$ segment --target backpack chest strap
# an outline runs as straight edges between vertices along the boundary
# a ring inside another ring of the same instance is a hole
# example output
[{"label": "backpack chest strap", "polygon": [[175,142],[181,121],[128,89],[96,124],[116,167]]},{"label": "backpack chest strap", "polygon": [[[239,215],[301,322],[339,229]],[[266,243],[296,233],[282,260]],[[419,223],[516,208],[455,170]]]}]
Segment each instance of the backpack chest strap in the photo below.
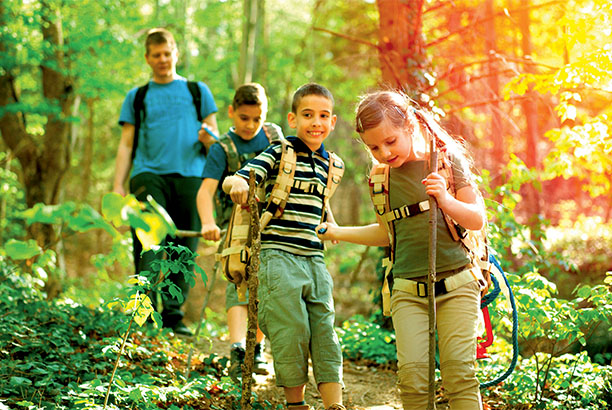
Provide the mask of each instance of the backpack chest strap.
[{"label": "backpack chest strap", "polygon": [[381,215],[381,217],[385,222],[389,223],[393,221],[410,217],[420,214],[429,210],[430,209],[429,200],[425,200],[414,204],[406,205],[394,209]]}]

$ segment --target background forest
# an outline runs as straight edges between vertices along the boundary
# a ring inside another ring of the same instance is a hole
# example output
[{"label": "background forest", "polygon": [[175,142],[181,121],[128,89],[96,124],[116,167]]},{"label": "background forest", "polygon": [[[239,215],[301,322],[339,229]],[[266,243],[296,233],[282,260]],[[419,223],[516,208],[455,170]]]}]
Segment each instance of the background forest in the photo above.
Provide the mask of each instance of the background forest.
[{"label": "background forest", "polygon": [[[491,244],[514,292],[517,316],[513,333],[512,306],[505,300],[494,301],[491,308],[496,339],[481,370],[482,381],[493,379],[515,363],[517,368],[501,384],[482,390],[489,408],[603,409],[612,407],[612,338],[609,334],[612,299],[607,273],[612,270],[612,139],[608,124],[612,111],[612,6],[607,0],[483,0],[479,1],[323,0],[0,0],[0,408],[139,408],[237,408],[240,392],[224,375],[224,362],[200,345],[193,373],[183,377],[179,368],[189,347],[128,327],[135,297],[128,282],[131,270],[129,234],[122,206],[109,198],[120,131],[117,117],[126,92],[146,82],[151,72],[144,59],[144,35],[150,27],[163,26],[175,33],[179,46],[178,74],[209,85],[219,108],[219,130],[226,131],[230,125],[226,112],[235,88],[248,80],[263,83],[270,100],[268,118],[290,133],[286,119],[294,89],[309,81],[320,82],[334,93],[338,123],[326,146],[342,155],[348,168],[331,205],[340,224],[365,224],[374,220],[366,184],[369,160],[353,129],[353,112],[359,95],[383,87],[400,88],[436,113],[446,128],[469,144],[487,201]],[[374,367],[394,367],[393,335],[378,306],[380,249],[344,245],[331,247],[326,258],[336,282],[337,319],[346,359]],[[211,291],[210,246],[203,244],[199,260],[204,270],[188,303],[187,319],[195,326],[203,303],[208,303],[203,338],[215,338],[224,332],[222,299],[209,301]],[[129,364],[112,369],[122,339],[130,334],[124,355]],[[277,408],[274,400],[254,400],[254,408]]]}]

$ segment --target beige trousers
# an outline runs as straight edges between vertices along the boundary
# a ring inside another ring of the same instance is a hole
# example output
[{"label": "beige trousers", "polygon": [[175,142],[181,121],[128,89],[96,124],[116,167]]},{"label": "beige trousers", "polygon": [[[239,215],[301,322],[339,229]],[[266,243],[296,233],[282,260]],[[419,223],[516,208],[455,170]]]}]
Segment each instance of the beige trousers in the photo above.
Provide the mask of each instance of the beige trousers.
[{"label": "beige trousers", "polygon": [[[480,306],[480,286],[475,280],[447,294],[436,297],[436,315],[440,364],[443,385],[452,410],[482,410],[478,380],[475,371],[477,326],[478,322],[478,310]],[[428,297],[423,298],[394,289],[391,300],[392,318],[396,334],[398,365],[398,383],[404,410],[414,410],[427,409],[428,399],[428,346],[429,340]]]}]

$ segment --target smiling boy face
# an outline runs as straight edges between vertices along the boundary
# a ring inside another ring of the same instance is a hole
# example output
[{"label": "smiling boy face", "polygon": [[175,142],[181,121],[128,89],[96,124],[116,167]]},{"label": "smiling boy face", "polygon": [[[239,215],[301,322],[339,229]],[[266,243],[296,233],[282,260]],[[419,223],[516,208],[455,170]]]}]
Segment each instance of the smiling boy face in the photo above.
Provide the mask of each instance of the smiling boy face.
[{"label": "smiling boy face", "polygon": [[336,117],[333,113],[333,102],[329,99],[320,95],[311,94],[305,96],[301,99],[295,113],[291,111],[288,115],[288,122],[291,128],[295,128],[297,137],[305,143],[312,151],[316,151],[334,128],[336,121]]}]

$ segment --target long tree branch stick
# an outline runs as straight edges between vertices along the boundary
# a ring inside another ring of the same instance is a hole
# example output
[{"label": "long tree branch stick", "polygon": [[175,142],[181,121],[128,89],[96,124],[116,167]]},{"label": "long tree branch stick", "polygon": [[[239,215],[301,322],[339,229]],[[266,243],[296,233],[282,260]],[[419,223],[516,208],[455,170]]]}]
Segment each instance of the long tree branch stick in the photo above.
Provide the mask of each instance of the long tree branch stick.
[{"label": "long tree branch stick", "polygon": [[254,360],[254,351],[256,342],[257,326],[257,300],[258,278],[260,246],[260,226],[258,206],[255,196],[255,171],[250,169],[249,178],[249,187],[248,204],[251,217],[250,226],[250,243],[251,253],[249,262],[247,267],[248,305],[248,322],[244,365],[242,367],[242,385],[241,410],[251,410],[251,405],[252,375]]},{"label": "long tree branch stick", "polygon": [[[429,336],[429,393],[428,410],[435,410],[435,395],[436,391],[435,374],[435,340],[436,318],[435,292],[436,270],[437,227],[437,213],[438,209],[436,199],[432,196],[429,197],[430,212],[429,225],[430,223],[429,242],[429,271],[427,284],[428,298]],[[437,172],[437,154],[435,142],[435,134],[430,131],[430,155],[429,172]]]}]

